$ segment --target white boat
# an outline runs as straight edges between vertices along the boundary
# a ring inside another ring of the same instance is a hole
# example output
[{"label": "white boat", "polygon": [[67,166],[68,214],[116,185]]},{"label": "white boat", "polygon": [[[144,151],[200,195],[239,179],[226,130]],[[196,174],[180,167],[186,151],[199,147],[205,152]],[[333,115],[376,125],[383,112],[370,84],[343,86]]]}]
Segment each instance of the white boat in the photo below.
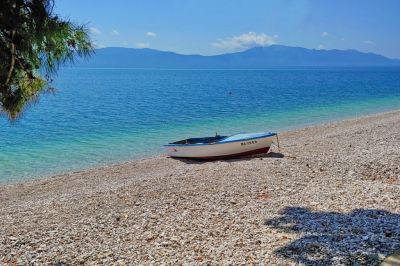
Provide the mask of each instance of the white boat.
[{"label": "white boat", "polygon": [[276,138],[277,140],[277,133],[264,132],[262,133],[258,133],[238,134],[230,136],[221,136],[217,135],[214,137],[190,138],[174,142],[164,145],[167,155],[171,157],[199,159],[204,160],[213,160],[229,158],[254,154],[265,153],[269,151],[271,145]]}]

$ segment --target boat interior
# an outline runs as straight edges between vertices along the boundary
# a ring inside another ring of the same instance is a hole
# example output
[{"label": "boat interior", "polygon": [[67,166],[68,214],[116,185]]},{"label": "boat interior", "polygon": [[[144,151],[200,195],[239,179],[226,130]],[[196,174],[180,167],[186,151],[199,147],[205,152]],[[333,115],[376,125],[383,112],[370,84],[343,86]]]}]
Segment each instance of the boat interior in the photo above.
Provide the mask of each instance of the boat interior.
[{"label": "boat interior", "polygon": [[211,137],[193,138],[182,140],[171,143],[169,144],[207,144],[216,142],[220,141],[225,138],[227,138],[227,136],[222,136],[216,135],[218,136]]}]

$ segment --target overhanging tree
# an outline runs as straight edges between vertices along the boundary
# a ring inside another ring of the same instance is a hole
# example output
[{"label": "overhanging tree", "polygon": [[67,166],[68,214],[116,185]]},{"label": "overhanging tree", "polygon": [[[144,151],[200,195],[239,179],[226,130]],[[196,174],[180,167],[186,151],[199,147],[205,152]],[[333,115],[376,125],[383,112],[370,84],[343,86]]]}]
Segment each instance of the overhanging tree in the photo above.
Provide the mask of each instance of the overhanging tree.
[{"label": "overhanging tree", "polygon": [[6,114],[11,120],[16,119],[29,104],[36,100],[41,93],[51,90],[51,78],[61,63],[72,61],[77,56],[89,56],[93,49],[87,30],[84,26],[73,24],[72,22],[63,20],[53,13],[54,0],[0,0],[0,114]]}]

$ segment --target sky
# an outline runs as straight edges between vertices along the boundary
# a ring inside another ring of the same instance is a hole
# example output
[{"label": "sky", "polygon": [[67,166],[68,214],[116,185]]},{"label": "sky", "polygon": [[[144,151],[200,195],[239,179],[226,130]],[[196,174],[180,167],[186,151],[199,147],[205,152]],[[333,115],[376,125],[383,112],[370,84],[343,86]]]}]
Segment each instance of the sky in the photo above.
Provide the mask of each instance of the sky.
[{"label": "sky", "polygon": [[54,13],[75,23],[84,24],[89,28],[91,36],[97,47],[118,47],[149,48],[186,54],[212,55],[245,50],[257,46],[266,46],[274,44],[303,47],[313,49],[355,49],[360,51],[381,54],[390,58],[400,58],[400,0],[248,0],[55,0]]}]

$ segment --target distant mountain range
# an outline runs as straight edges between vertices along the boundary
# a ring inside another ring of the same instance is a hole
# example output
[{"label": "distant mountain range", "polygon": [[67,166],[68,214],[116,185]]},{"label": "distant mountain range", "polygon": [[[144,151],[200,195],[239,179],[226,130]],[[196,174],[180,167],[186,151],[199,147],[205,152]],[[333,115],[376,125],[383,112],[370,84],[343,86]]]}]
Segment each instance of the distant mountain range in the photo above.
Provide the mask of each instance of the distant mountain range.
[{"label": "distant mountain range", "polygon": [[76,63],[75,67],[116,68],[155,68],[190,69],[211,69],[215,68],[230,69],[236,68],[243,69],[256,69],[272,67],[285,67],[292,66],[297,67],[302,66],[317,67],[326,66],[330,67],[339,66],[400,66],[400,59],[390,59],[381,55],[370,53],[365,53],[354,50],[319,50],[285,46],[281,45],[272,45],[267,47],[257,47],[241,52],[210,56],[194,55],[184,55],[171,52],[160,51],[146,48],[142,49],[113,47],[97,49],[95,54],[89,60],[82,60]]}]

